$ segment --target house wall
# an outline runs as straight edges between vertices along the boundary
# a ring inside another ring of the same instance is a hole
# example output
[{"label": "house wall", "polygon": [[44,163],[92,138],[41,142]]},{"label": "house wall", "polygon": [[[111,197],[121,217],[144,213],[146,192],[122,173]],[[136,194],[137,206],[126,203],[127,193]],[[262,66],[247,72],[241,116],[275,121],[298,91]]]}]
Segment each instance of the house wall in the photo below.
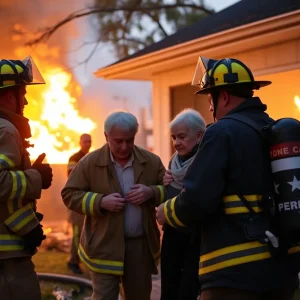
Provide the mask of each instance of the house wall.
[{"label": "house wall", "polygon": [[[153,74],[153,118],[154,148],[154,152],[160,156],[166,167],[170,158],[171,148],[168,125],[174,112],[176,108],[171,105],[172,99],[172,92],[174,94],[174,88],[183,85],[190,84],[194,73],[198,57],[195,55],[195,64],[159,73]],[[227,55],[241,60],[249,66],[257,79],[263,78],[267,80],[267,75],[290,71],[300,69],[300,37],[297,39],[281,42],[256,49],[235,53],[233,48],[232,55]],[[287,98],[287,101],[291,101],[292,93],[287,97],[285,89],[280,87],[280,77],[274,75],[275,80],[273,85],[257,92],[259,96],[263,95],[265,101],[271,107],[274,102],[271,98],[282,99]],[[286,116],[287,110],[277,109],[274,117]],[[299,87],[299,95],[300,89],[299,79],[295,75],[291,75],[295,82],[298,80],[298,84],[294,83],[293,87]],[[187,103],[192,103],[190,99],[196,96],[191,95]],[[298,110],[295,106],[295,112]],[[290,92],[291,86],[288,88]]]}]

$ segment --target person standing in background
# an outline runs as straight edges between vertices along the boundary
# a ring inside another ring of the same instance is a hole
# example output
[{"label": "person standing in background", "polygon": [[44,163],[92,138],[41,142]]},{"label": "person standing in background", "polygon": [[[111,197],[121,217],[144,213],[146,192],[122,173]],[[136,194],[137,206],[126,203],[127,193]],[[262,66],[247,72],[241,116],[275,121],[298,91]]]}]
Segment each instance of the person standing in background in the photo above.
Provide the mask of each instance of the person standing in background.
[{"label": "person standing in background", "polygon": [[[70,255],[70,257],[67,264],[69,269],[76,274],[81,274],[83,273],[79,265],[80,259],[77,252],[78,252],[79,241],[84,221],[84,215],[79,214],[69,209],[68,214],[68,221],[72,226],[73,234]],[[69,158],[67,171],[69,176],[71,172],[82,157],[84,157],[89,151],[91,147],[92,141],[90,134],[82,134],[80,137],[80,150]]]}]

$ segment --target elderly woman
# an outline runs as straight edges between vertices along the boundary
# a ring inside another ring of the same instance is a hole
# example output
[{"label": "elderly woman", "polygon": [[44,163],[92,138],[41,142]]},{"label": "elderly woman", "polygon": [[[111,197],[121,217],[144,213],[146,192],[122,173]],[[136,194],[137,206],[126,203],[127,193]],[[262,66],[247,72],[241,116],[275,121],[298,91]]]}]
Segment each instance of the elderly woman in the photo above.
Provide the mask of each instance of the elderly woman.
[{"label": "elderly woman", "polygon": [[[192,229],[185,231],[180,231],[168,225],[163,226],[164,233],[162,241],[161,258],[161,300],[196,300],[199,292],[198,276],[200,243],[200,237],[199,233]],[[179,194],[183,187],[183,179],[187,169],[198,149],[199,143],[206,128],[206,124],[200,113],[192,109],[185,109],[176,116],[170,123],[170,129],[173,145],[176,151],[169,164],[169,168],[166,172],[164,178],[164,185],[167,186],[167,199],[171,199]]]}]

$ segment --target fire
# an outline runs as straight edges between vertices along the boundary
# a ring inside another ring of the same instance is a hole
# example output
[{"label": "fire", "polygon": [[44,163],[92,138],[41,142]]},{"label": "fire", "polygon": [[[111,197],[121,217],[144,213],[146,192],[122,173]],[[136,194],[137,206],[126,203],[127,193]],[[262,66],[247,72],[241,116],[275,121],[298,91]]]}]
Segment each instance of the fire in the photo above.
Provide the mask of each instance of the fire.
[{"label": "fire", "polygon": [[52,68],[47,67],[44,71],[40,68],[46,83],[45,85],[27,88],[27,99],[29,103],[25,110],[25,116],[30,119],[30,123],[32,135],[30,142],[35,146],[29,149],[30,154],[33,159],[45,151],[48,163],[65,164],[69,158],[78,148],[79,137],[83,133],[90,133],[95,127],[95,123],[88,118],[84,118],[79,115],[78,109],[76,109],[76,97],[72,96],[70,89],[73,89],[73,93],[79,96],[81,91],[80,87],[73,82],[71,74],[60,67]]},{"label": "fire", "polygon": [[[24,110],[24,114],[30,121],[32,137],[29,142],[35,146],[28,149],[32,160],[35,160],[39,154],[45,152],[47,162],[54,164],[66,164],[70,156],[79,150],[79,139],[81,134],[86,133],[90,133],[97,126],[91,119],[80,116],[77,104],[77,100],[81,95],[81,88],[75,81],[70,73],[58,63],[60,55],[60,46],[50,46],[44,43],[40,43],[34,49],[26,46],[20,46],[15,49],[15,54],[20,60],[31,54],[46,83],[41,85],[28,86],[26,97],[29,103]],[[14,42],[27,38],[17,32],[26,32],[27,36],[30,40],[35,35],[20,24],[16,24],[14,28],[17,33],[13,37]]]},{"label": "fire", "polygon": [[300,110],[300,97],[297,95],[295,95],[294,98],[294,102],[299,110]]}]

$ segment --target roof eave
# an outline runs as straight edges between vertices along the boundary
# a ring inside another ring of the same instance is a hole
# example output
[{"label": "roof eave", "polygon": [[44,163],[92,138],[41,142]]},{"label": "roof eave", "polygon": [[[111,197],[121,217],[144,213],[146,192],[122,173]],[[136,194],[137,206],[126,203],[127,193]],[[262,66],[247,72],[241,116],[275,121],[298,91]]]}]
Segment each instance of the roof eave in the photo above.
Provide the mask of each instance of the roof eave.
[{"label": "roof eave", "polygon": [[207,54],[213,57],[220,57],[221,52],[223,57],[229,54],[237,53],[248,49],[261,47],[267,45],[280,41],[289,40],[300,36],[300,9],[294,11],[241,26],[197,39],[170,47],[135,58],[106,67],[99,69],[94,73],[96,77],[102,77],[105,79],[120,79],[143,80],[151,80],[153,73],[157,73],[174,68],[174,66],[180,67],[195,62],[195,58],[200,54],[204,56]]}]

